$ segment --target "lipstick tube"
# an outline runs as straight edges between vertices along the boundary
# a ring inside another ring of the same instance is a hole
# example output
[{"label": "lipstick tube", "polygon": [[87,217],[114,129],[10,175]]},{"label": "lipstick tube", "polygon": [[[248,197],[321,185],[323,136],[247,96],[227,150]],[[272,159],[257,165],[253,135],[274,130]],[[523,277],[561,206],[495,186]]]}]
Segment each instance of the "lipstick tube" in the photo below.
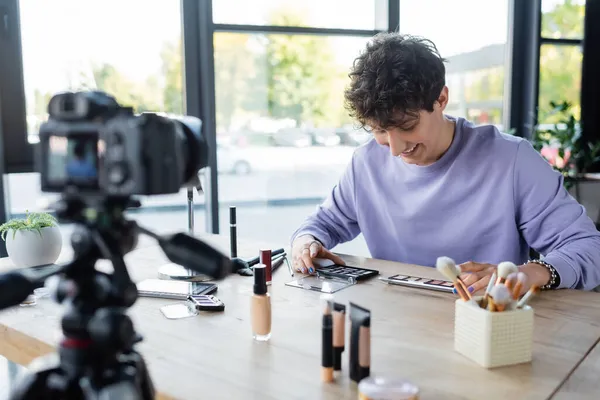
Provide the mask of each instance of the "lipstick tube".
[{"label": "lipstick tube", "polygon": [[271,250],[269,249],[261,249],[259,252],[259,263],[265,265],[266,279],[266,283],[267,285],[271,285],[272,279],[272,257]]}]

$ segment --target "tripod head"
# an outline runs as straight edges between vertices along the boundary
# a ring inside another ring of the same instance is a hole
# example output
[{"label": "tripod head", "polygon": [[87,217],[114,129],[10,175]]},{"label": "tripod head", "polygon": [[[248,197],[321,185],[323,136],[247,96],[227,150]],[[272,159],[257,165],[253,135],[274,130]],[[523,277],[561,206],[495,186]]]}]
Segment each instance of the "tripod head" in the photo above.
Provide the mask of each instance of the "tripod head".
[{"label": "tripod head", "polygon": [[[154,399],[154,389],[143,359],[134,349],[134,345],[143,339],[136,332],[126,310],[134,304],[138,296],[137,287],[130,277],[123,256],[135,248],[140,232],[156,239],[167,257],[173,262],[217,280],[225,278],[231,272],[231,260],[221,252],[206,243],[184,233],[164,237],[152,232],[125,218],[124,213],[128,207],[139,207],[140,203],[128,197],[109,196],[83,197],[74,192],[66,191],[55,207],[59,219],[77,224],[71,238],[74,256],[72,261],[47,270],[20,270],[0,276],[0,309],[20,304],[40,283],[48,280],[53,289],[55,299],[66,307],[61,322],[64,338],[59,346],[58,355],[47,358],[22,379],[13,393],[12,399],[65,398],[107,399],[118,398]],[[114,272],[110,274],[96,270],[96,262],[101,259],[110,260]]]}]

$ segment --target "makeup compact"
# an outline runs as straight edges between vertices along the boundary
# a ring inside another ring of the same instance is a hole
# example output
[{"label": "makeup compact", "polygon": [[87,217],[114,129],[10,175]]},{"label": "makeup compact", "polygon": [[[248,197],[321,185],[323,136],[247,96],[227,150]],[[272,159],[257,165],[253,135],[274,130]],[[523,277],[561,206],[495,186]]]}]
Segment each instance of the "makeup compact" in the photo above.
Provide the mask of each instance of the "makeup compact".
[{"label": "makeup compact", "polygon": [[335,278],[326,278],[322,276],[307,276],[296,280],[284,283],[287,286],[294,287],[318,292],[331,294],[350,286],[354,285],[347,280]]},{"label": "makeup compact", "polygon": [[368,377],[361,380],[358,386],[359,395],[359,399],[364,400],[419,400],[419,388],[412,383],[402,379],[382,377],[376,376],[378,377]]},{"label": "makeup compact", "polygon": [[381,277],[380,280],[389,284],[404,286],[413,287],[438,291],[452,293],[454,288],[453,283],[443,280],[418,277],[407,275],[401,275],[400,274],[387,277]]}]

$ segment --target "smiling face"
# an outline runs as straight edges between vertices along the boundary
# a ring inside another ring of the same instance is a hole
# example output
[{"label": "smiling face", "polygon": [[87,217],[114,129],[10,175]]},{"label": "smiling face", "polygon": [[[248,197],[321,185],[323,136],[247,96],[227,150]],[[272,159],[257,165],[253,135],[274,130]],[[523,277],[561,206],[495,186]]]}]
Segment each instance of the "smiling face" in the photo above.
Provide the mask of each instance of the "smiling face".
[{"label": "smiling face", "polygon": [[370,125],[370,130],[378,144],[389,147],[392,155],[396,157],[401,157],[406,163],[425,166],[433,163],[439,159],[449,147],[452,140],[453,124],[445,118],[443,113],[448,101],[448,90],[445,86],[435,104],[432,112],[421,110],[417,116],[407,115],[392,127],[382,128],[374,121]]}]

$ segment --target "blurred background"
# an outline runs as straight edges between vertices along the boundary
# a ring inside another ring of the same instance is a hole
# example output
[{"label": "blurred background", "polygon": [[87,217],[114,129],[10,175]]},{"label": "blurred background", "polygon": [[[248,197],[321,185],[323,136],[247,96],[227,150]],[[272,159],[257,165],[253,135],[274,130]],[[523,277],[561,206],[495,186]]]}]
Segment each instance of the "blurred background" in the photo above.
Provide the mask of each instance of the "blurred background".
[{"label": "blurred background", "polygon": [[[493,124],[507,133],[513,128],[507,111],[518,95],[510,92],[510,79],[520,38],[509,39],[517,32],[538,29],[540,37],[536,79],[540,125],[557,122],[543,113],[551,101],[570,101],[575,116],[579,118],[583,28],[585,0],[537,0],[541,21],[515,24],[518,3],[511,0],[344,0],[218,0],[196,2],[168,0],[18,0],[26,109],[27,141],[35,144],[40,124],[47,119],[46,106],[53,93],[63,90],[98,89],[111,93],[123,104],[135,107],[136,111],[159,111],[171,115],[189,114],[195,81],[213,102],[200,105],[201,112],[214,115],[214,123],[205,124],[206,133],[216,135],[217,173],[204,175],[204,186],[217,192],[196,197],[196,230],[216,232],[228,227],[227,207],[237,205],[239,235],[286,245],[291,233],[333,188],[356,147],[371,139],[367,132],[356,129],[343,105],[343,92],[353,60],[374,33],[391,30],[426,36],[436,44],[442,56],[447,58],[447,82],[450,92],[449,114],[468,118],[476,124]],[[143,199],[143,208],[131,212],[131,217],[161,232],[187,229],[186,193]],[[40,192],[37,172],[5,174],[5,196],[8,219],[40,208],[40,201],[53,198]],[[369,256],[362,237],[335,250]],[[186,58],[190,67],[193,56],[203,78],[186,80]],[[195,11],[211,15],[183,18]]]}]

